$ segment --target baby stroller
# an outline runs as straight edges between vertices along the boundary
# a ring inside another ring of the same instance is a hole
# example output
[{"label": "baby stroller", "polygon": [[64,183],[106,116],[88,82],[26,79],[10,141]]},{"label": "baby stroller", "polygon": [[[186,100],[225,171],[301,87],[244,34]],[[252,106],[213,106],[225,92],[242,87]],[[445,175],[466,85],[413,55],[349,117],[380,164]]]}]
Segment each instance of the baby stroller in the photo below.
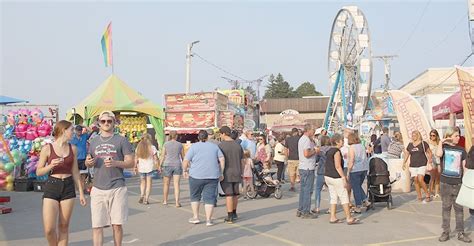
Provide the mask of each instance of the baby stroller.
[{"label": "baby stroller", "polygon": [[249,198],[256,198],[258,194],[259,196],[267,198],[273,194],[276,199],[282,199],[282,194],[281,185],[279,181],[273,179],[274,171],[267,171],[263,169],[263,164],[260,162],[256,162],[252,170],[254,175],[254,192],[250,191],[246,193]]},{"label": "baby stroller", "polygon": [[399,179],[390,182],[390,175],[387,164],[382,158],[378,157],[372,157],[369,162],[369,171],[367,184],[368,198],[370,204],[367,210],[371,208],[375,209],[374,203],[379,202],[386,202],[389,210],[393,208],[393,203],[391,193],[391,185]]}]

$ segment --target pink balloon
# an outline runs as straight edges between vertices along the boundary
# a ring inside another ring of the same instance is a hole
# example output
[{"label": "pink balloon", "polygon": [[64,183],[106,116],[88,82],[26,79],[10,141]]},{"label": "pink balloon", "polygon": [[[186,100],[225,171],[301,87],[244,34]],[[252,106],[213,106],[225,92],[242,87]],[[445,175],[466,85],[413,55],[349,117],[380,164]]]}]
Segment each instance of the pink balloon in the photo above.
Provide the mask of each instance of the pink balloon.
[{"label": "pink balloon", "polygon": [[30,116],[31,115],[30,110],[26,109],[20,109],[17,113],[18,120],[18,124],[28,124],[28,120]]},{"label": "pink balloon", "polygon": [[0,179],[5,179],[8,175],[8,173],[2,170],[0,170]]},{"label": "pink balloon", "polygon": [[0,188],[6,187],[5,186],[7,183],[5,179],[0,179]]},{"label": "pink balloon", "polygon": [[16,119],[17,111],[11,110],[10,109],[7,113],[7,120],[8,124],[14,126],[16,123],[17,117]]},{"label": "pink balloon", "polygon": [[25,138],[26,134],[26,129],[27,131],[28,125],[26,124],[18,124],[15,129],[15,134],[17,138]]},{"label": "pink balloon", "polygon": [[26,132],[25,137],[27,140],[31,140],[31,141],[37,138],[38,137],[37,128],[38,127],[32,126],[31,125],[27,128]]}]

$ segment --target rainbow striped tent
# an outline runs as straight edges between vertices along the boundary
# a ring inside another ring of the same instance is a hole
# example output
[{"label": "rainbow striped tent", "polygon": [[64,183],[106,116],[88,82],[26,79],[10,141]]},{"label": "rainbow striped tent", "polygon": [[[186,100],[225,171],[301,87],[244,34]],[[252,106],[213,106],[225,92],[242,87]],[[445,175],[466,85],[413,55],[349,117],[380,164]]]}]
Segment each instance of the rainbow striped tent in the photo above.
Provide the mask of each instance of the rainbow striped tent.
[{"label": "rainbow striped tent", "polygon": [[[161,146],[164,140],[164,132],[163,130],[165,115],[163,111],[163,107],[154,103],[140,94],[117,77],[116,75],[112,74],[91,94],[74,107],[77,116],[81,117],[86,125],[90,125],[93,119],[103,111],[108,110],[116,112],[125,111],[130,111],[143,113],[148,115],[150,123],[152,124],[157,134],[157,139]],[[74,117],[70,109],[66,118],[70,120]]]}]

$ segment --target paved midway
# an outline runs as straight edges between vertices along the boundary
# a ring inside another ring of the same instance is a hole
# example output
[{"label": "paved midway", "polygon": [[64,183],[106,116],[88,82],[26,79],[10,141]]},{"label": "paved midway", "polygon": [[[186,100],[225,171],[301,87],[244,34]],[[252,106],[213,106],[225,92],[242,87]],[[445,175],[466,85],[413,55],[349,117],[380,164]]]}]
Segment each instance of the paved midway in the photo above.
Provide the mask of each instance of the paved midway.
[{"label": "paved midway", "polygon": [[[222,221],[226,215],[224,199],[220,198],[214,217],[216,225],[207,228],[204,223],[197,225],[191,225],[187,221],[192,215],[189,203],[189,195],[187,179],[182,181],[182,208],[175,208],[173,194],[167,206],[161,204],[162,197],[162,180],[154,180],[152,193],[149,205],[138,204],[139,192],[139,181],[137,177],[126,179],[129,191],[129,220],[124,227],[124,245],[298,245],[447,245],[468,245],[457,240],[452,233],[452,239],[442,244],[437,241],[441,231],[441,200],[437,199],[427,205],[416,202],[416,193],[402,194],[394,193],[394,210],[387,210],[383,203],[377,204],[376,210],[372,210],[359,216],[363,223],[359,225],[329,224],[329,215],[323,214],[317,219],[307,220],[296,218],[295,213],[298,201],[298,193],[288,192],[288,183],[283,186],[284,192],[281,201],[272,197],[245,201],[241,197],[238,209],[239,220],[234,224],[227,224]],[[47,245],[44,239],[41,212],[41,193],[33,192],[1,192],[0,195],[10,195],[13,201],[9,204],[15,210],[10,214],[0,215],[0,245]],[[90,209],[89,205],[83,208],[76,202],[70,227],[70,245],[92,245]],[[111,229],[106,229],[104,235],[105,245],[113,245]],[[323,213],[328,206],[328,192],[324,190],[322,205]],[[205,220],[203,208],[201,208],[201,221]],[[454,229],[454,212],[452,212],[452,229]],[[469,219],[467,210],[465,212],[465,221]],[[343,219],[343,214],[339,210],[338,217]],[[174,193],[171,186],[170,194]]]}]

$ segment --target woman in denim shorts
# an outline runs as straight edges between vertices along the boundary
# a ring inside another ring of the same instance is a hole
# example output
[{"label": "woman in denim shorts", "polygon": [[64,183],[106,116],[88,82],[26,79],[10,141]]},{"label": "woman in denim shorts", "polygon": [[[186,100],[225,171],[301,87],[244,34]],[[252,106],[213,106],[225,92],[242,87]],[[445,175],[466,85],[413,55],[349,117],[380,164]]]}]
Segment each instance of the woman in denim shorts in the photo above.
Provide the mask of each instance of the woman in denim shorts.
[{"label": "woman in denim shorts", "polygon": [[148,200],[150,195],[152,181],[152,177],[151,177],[157,158],[156,154],[157,152],[156,148],[152,145],[151,140],[151,134],[144,134],[136,149],[135,162],[136,168],[140,174],[140,196],[139,203],[143,203],[145,205],[149,204]]},{"label": "woman in denim shorts", "polygon": [[174,188],[175,204],[176,207],[182,207],[179,201],[180,191],[180,178],[182,174],[182,160],[184,156],[184,152],[182,144],[176,140],[177,138],[177,131],[171,131],[169,135],[170,140],[165,143],[162,150],[160,161],[160,170],[163,176],[163,204],[167,206],[169,187],[172,176],[173,180]]},{"label": "woman in denim shorts", "polygon": [[77,160],[77,148],[68,143],[72,139],[73,131],[73,124],[67,121],[61,120],[55,126],[53,132],[55,139],[54,143],[44,146],[41,151],[40,158],[36,171],[36,176],[50,175],[44,186],[43,203],[43,221],[45,236],[50,245],[68,245],[68,232],[71,214],[74,206],[75,190],[74,182],[78,187],[81,205],[85,206],[86,202],[80,177]]}]

